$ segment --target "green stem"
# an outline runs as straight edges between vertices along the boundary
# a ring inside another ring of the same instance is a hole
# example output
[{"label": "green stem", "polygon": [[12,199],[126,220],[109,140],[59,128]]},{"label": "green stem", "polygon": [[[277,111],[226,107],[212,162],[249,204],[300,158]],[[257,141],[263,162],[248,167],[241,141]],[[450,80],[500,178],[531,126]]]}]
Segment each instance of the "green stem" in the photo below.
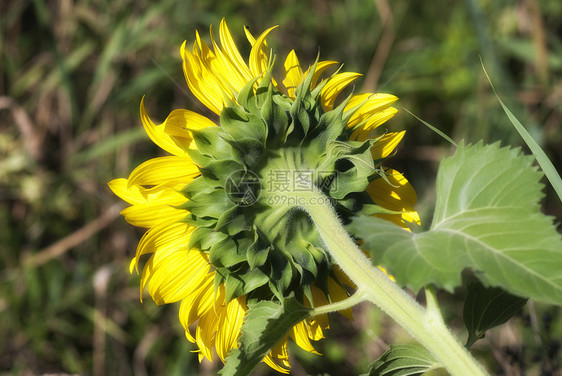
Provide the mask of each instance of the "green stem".
[{"label": "green stem", "polygon": [[381,271],[370,262],[346,231],[336,213],[325,196],[319,191],[298,193],[308,205],[302,206],[314,222],[325,244],[336,262],[357,286],[359,292],[389,315],[418,341],[453,375],[462,375],[481,376],[488,375],[485,371],[448,329],[442,319],[434,295],[428,293],[428,309],[426,310]]},{"label": "green stem", "polygon": [[313,316],[332,312],[341,311],[352,307],[366,300],[367,300],[365,294],[360,291],[356,291],[353,295],[346,299],[334,303],[321,306],[316,308],[311,311],[310,315]]}]

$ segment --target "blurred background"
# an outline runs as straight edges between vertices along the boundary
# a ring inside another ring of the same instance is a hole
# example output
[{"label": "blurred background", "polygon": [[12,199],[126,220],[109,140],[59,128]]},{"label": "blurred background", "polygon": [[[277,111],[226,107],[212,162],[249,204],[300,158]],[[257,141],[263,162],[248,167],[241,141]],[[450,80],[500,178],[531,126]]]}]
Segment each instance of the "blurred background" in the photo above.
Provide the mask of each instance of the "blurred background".
[{"label": "blurred background", "polygon": [[[157,306],[149,299],[139,303],[138,276],[128,274],[128,263],[143,232],[125,223],[118,213],[124,207],[105,185],[111,178],[126,177],[138,163],[161,154],[144,133],[139,118],[139,102],[145,93],[148,112],[156,122],[163,121],[172,109],[185,108],[205,112],[189,92],[183,78],[179,48],[184,39],[192,43],[196,28],[206,37],[210,23],[217,29],[220,19],[225,16],[242,51],[250,51],[241,27],[246,24],[255,35],[272,25],[281,25],[267,38],[282,60],[294,48],[305,67],[320,53],[322,58],[345,62],[345,70],[365,73],[356,90],[389,92],[401,97],[397,107],[409,110],[457,140],[496,142],[518,146],[522,142],[503,112],[483,73],[481,59],[507,105],[541,144],[558,169],[562,163],[562,2],[558,0],[437,0],[421,2],[410,0],[182,0],[1,0],[0,5],[0,375],[82,374],[87,375],[215,375],[221,363],[199,362],[176,317],[179,305]],[[494,375],[560,375],[562,327],[561,309],[531,303],[505,326],[493,330],[474,347],[478,357]],[[377,310],[363,305],[355,309],[353,323],[334,315],[327,339],[317,343],[321,357],[291,348],[293,375],[358,375],[387,349],[387,344],[412,342],[408,335]],[[403,110],[388,124],[388,128],[409,130],[391,165],[404,172],[419,193],[419,211],[426,225],[430,223],[437,161],[451,153],[450,145]],[[444,315],[461,339],[466,338],[462,322],[462,288],[454,295],[443,293]],[[562,206],[547,186],[544,210],[561,222]],[[258,368],[256,375],[275,374],[266,367]]]}]

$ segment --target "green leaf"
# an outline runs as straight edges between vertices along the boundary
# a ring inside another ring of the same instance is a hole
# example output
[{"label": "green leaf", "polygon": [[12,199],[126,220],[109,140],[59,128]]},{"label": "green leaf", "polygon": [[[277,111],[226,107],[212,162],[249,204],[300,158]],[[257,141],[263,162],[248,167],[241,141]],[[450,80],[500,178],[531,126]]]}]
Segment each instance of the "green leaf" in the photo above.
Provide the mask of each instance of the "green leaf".
[{"label": "green leaf", "polygon": [[257,103],[254,91],[254,85],[259,78],[260,77],[255,77],[246,84],[238,94],[236,99],[239,104],[250,112],[255,113],[258,109]]},{"label": "green leaf", "polygon": [[500,286],[512,294],[558,305],[562,304],[562,240],[550,218],[539,212],[539,201],[542,197],[541,174],[532,165],[532,157],[520,155],[517,150],[491,145],[478,144],[473,146],[461,145],[455,155],[442,161],[438,171],[436,207],[434,218],[430,231],[416,234],[405,231],[386,221],[380,219],[367,217],[356,218],[349,227],[351,232],[365,241],[364,247],[370,251],[374,262],[387,267],[401,285],[405,285],[417,291],[420,287],[433,283],[450,291],[461,284],[460,273],[465,268],[472,268],[479,279],[487,285]]},{"label": "green leaf", "polygon": [[370,149],[373,143],[372,139],[364,142],[355,142],[351,141],[347,142],[337,141],[333,140],[327,143],[326,152],[326,159],[332,161],[337,172],[335,180],[330,186],[329,193],[331,197],[338,199],[342,199],[352,192],[363,192],[369,183],[369,178],[375,170]]},{"label": "green leaf", "polygon": [[225,301],[229,302],[233,299],[246,294],[268,283],[269,277],[258,269],[252,269],[254,270],[249,270],[245,273],[239,273],[235,274],[231,273],[226,273],[225,290]]},{"label": "green leaf", "polygon": [[463,318],[469,334],[467,341],[467,347],[471,347],[476,341],[484,337],[487,330],[505,323],[523,307],[526,303],[527,299],[514,296],[499,288],[486,287],[478,282],[473,282],[468,285],[468,290],[464,305]]},{"label": "green leaf", "polygon": [[228,199],[228,198],[223,189],[216,189],[204,195],[196,195],[197,200],[192,199],[178,207],[184,209],[185,209],[199,217],[204,217],[219,218],[227,211],[235,205]]},{"label": "green leaf", "polygon": [[226,187],[228,178],[234,173],[239,172],[245,171],[245,166],[235,161],[228,159],[224,160],[216,160],[206,164],[205,166],[200,166],[199,169],[201,173],[203,179],[208,185],[216,187]]},{"label": "green leaf", "polygon": [[346,128],[347,121],[343,121],[344,111],[345,107],[351,98],[350,96],[333,110],[322,114],[316,127],[310,131],[310,132],[306,137],[307,148],[313,149],[317,154],[321,154],[325,149],[329,141],[337,139]]},{"label": "green leaf", "polygon": [[215,226],[215,230],[225,232],[232,236],[236,235],[243,231],[251,230],[252,226],[248,223],[248,219],[240,207],[234,205],[234,207],[224,212],[219,218]]},{"label": "green leaf", "polygon": [[412,376],[421,375],[433,369],[441,368],[441,366],[426,349],[419,345],[410,344],[412,345],[391,345],[389,350],[385,352],[382,356],[370,365],[369,373],[364,376]]},{"label": "green leaf", "polygon": [[245,261],[246,257],[244,253],[239,248],[235,241],[230,237],[227,237],[222,240],[214,243],[211,247],[209,253],[209,262],[215,267],[221,267],[225,268],[232,267]]},{"label": "green leaf", "polygon": [[285,111],[273,101],[272,89],[271,85],[268,89],[268,95],[265,96],[264,102],[260,111],[260,114],[263,120],[268,126],[268,134],[267,139],[269,146],[277,146],[287,138],[285,133],[287,129],[289,119]]},{"label": "green leaf", "polygon": [[259,267],[266,263],[269,252],[273,249],[273,245],[266,239],[258,228],[254,224],[253,228],[254,234],[254,241],[246,253],[249,267],[252,269]]},{"label": "green leaf", "polygon": [[265,149],[262,142],[252,138],[242,138],[234,140],[225,140],[232,146],[233,152],[233,158],[237,161],[251,168],[259,164],[262,160]]},{"label": "green leaf", "polygon": [[231,350],[226,359],[225,367],[218,373],[224,376],[235,376],[248,375],[268,353],[287,333],[293,326],[304,319],[309,315],[310,309],[303,306],[293,297],[289,297],[284,300],[282,304],[275,303],[270,301],[261,301],[250,306],[246,315],[241,334],[238,348]]},{"label": "green leaf", "polygon": [[244,138],[251,138],[256,140],[263,144],[264,144],[267,137],[267,126],[258,115],[246,112],[245,109],[233,107],[225,107],[221,112],[220,117],[221,115],[220,122],[221,126],[233,139],[238,140]]},{"label": "green leaf", "polygon": [[[190,130],[197,147],[197,153],[193,154],[199,154],[210,157],[217,160],[227,160],[232,159],[232,149],[229,144],[225,140],[225,136],[228,134],[220,127],[208,127],[197,130]],[[191,154],[192,150],[187,152]]]}]

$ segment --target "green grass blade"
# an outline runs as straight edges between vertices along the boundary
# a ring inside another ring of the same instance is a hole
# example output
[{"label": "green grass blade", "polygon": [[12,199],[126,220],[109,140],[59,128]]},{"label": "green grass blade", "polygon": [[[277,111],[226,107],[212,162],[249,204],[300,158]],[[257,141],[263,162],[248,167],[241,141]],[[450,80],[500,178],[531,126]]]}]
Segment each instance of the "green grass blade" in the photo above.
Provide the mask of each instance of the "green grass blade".
[{"label": "green grass blade", "polygon": [[556,192],[560,200],[562,201],[562,179],[554,166],[546,154],[540,146],[504,103],[497,93],[493,84],[483,64],[482,65],[484,72],[498,100],[507,116],[535,157],[538,163],[545,174],[548,180]]},{"label": "green grass blade", "polygon": [[90,161],[116,151],[118,149],[139,141],[146,137],[146,134],[143,128],[138,127],[114,135],[113,137],[101,143],[96,144],[85,150],[75,155],[71,163],[76,166]]},{"label": "green grass blade", "polygon": [[427,122],[423,120],[408,110],[402,107],[402,109],[409,113],[411,115],[426,126],[446,140],[450,143],[456,147],[458,147],[458,146],[455,141],[448,136],[443,132],[438,129]]}]

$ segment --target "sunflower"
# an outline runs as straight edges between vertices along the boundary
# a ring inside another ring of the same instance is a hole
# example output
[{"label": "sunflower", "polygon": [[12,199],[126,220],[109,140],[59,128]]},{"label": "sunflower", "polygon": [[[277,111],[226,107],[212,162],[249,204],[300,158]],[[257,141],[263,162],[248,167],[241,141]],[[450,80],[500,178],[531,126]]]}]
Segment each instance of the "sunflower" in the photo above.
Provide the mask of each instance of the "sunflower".
[{"label": "sunflower", "polygon": [[[248,307],[263,299],[279,301],[293,293],[305,306],[314,307],[345,299],[352,283],[339,269],[326,250],[314,225],[301,207],[311,203],[303,202],[299,190],[312,185],[323,192],[344,223],[357,213],[381,216],[405,227],[405,222],[420,222],[413,206],[416,200],[415,192],[402,174],[381,165],[393,152],[405,132],[387,132],[377,135],[375,129],[397,113],[391,105],[397,98],[393,95],[368,93],[339,98],[341,93],[361,74],[346,72],[327,73],[339,65],[334,61],[317,61],[305,71],[292,50],[284,60],[282,80],[272,78],[273,61],[265,40],[274,27],[268,29],[256,38],[245,28],[245,33],[251,47],[248,63],[243,59],[224,20],[220,24],[218,43],[211,32],[211,48],[197,34],[193,47],[181,46],[184,74],[190,90],[205,106],[219,117],[218,122],[186,109],[173,110],[162,124],[155,124],[147,114],[143,99],[140,106],[141,119],[150,140],[171,155],[150,159],[133,170],[128,179],[115,179],[108,184],[116,195],[132,205],[121,212],[130,224],[148,229],[139,242],[136,254],[130,265],[130,271],[138,271],[141,256],[150,255],[141,270],[141,299],[145,287],[157,305],[180,302],[179,317],[188,340],[197,345],[199,358],[213,360],[214,352],[222,361],[237,343]],[[296,324],[263,360],[278,372],[288,373],[287,337],[306,351],[316,353],[311,341],[320,340],[329,326],[327,315],[319,315]],[[340,312],[351,319],[350,309]]]}]

